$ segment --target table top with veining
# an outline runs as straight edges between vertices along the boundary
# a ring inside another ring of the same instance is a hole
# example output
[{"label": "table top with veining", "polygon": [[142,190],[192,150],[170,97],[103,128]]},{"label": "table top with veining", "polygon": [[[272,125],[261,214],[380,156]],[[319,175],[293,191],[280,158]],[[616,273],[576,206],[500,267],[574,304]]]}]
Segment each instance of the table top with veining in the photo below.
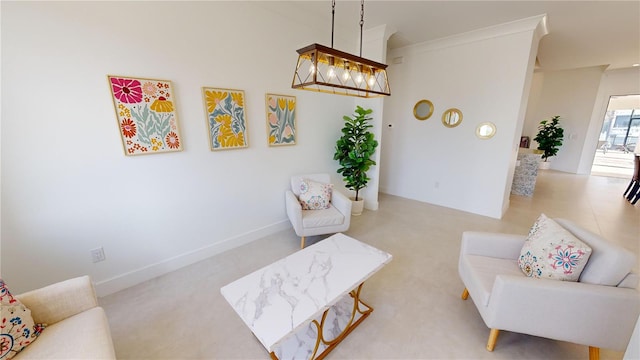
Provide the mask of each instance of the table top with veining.
[{"label": "table top with veining", "polygon": [[345,235],[339,233],[301,250],[241,278],[221,288],[221,293],[267,350],[270,352],[289,335],[319,316],[328,308],[379,270],[393,258],[390,254]]}]

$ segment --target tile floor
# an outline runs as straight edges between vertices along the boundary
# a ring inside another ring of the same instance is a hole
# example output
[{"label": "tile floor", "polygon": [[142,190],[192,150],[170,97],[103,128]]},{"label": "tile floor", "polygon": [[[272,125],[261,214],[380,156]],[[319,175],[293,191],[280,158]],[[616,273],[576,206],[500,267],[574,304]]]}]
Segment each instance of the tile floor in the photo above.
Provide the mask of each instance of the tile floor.
[{"label": "tile floor", "polygon": [[[638,254],[640,250],[640,206],[632,206],[621,196],[628,183],[628,179],[575,175],[547,170],[540,172],[534,197],[512,196],[509,210],[501,220],[481,216],[388,195],[380,194],[380,209],[352,218],[352,227],[346,234],[393,254],[393,261],[370,279],[363,288],[362,298],[376,310],[326,358],[329,359],[588,359],[588,347],[515,333],[501,332],[495,351],[487,352],[485,346],[489,332],[471,301],[461,301],[460,296],[463,286],[457,274],[457,264],[461,232],[468,230],[526,233],[541,211],[552,217],[568,218]],[[222,297],[219,288],[244,275],[298,250],[299,240],[292,230],[286,230],[100,299],[108,315],[118,359],[269,359],[268,354]],[[601,359],[622,359],[623,353],[602,349]],[[308,238],[308,245],[321,240],[323,236]]]}]

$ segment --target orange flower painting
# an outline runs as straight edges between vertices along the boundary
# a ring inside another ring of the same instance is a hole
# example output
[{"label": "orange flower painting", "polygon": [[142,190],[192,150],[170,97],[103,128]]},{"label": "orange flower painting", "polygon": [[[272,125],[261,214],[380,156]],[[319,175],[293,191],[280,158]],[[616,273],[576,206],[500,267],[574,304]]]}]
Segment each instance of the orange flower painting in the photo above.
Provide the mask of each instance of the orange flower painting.
[{"label": "orange flower painting", "polygon": [[203,87],[203,95],[209,133],[209,137],[211,150],[216,150],[240,148],[248,147],[245,114],[245,96],[243,90],[222,89]]},{"label": "orange flower painting", "polygon": [[121,76],[107,76],[115,109],[125,155],[148,154],[183,150],[178,128],[178,122],[172,95],[173,92],[170,81],[136,78]]}]

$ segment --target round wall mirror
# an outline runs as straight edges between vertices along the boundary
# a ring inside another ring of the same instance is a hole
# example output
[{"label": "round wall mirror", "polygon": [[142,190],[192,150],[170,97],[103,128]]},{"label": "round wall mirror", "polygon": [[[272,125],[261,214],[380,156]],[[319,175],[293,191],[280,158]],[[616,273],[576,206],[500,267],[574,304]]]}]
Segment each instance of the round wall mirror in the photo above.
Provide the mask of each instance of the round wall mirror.
[{"label": "round wall mirror", "polygon": [[424,99],[419,101],[415,104],[413,111],[416,118],[416,119],[421,120],[425,120],[429,118],[432,114],[434,110],[433,103],[428,100]]},{"label": "round wall mirror", "polygon": [[462,112],[459,110],[455,108],[450,108],[443,113],[442,118],[442,122],[446,127],[450,127],[450,128],[458,126],[461,122],[463,118]]},{"label": "round wall mirror", "polygon": [[491,138],[495,135],[496,131],[496,125],[491,122],[484,122],[480,124],[479,124],[476,129],[476,136],[481,139],[489,139]]}]

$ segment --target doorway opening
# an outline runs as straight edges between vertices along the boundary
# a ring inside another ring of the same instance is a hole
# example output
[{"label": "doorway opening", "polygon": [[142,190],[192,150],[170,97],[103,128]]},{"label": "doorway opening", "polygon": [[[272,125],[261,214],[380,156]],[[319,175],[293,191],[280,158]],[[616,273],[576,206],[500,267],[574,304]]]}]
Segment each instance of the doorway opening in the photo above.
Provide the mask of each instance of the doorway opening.
[{"label": "doorway opening", "polygon": [[620,96],[611,96],[608,105],[603,121],[598,143],[591,171],[591,175],[614,177],[632,178],[634,169],[634,152],[639,143],[640,131],[640,95],[624,95]]}]

